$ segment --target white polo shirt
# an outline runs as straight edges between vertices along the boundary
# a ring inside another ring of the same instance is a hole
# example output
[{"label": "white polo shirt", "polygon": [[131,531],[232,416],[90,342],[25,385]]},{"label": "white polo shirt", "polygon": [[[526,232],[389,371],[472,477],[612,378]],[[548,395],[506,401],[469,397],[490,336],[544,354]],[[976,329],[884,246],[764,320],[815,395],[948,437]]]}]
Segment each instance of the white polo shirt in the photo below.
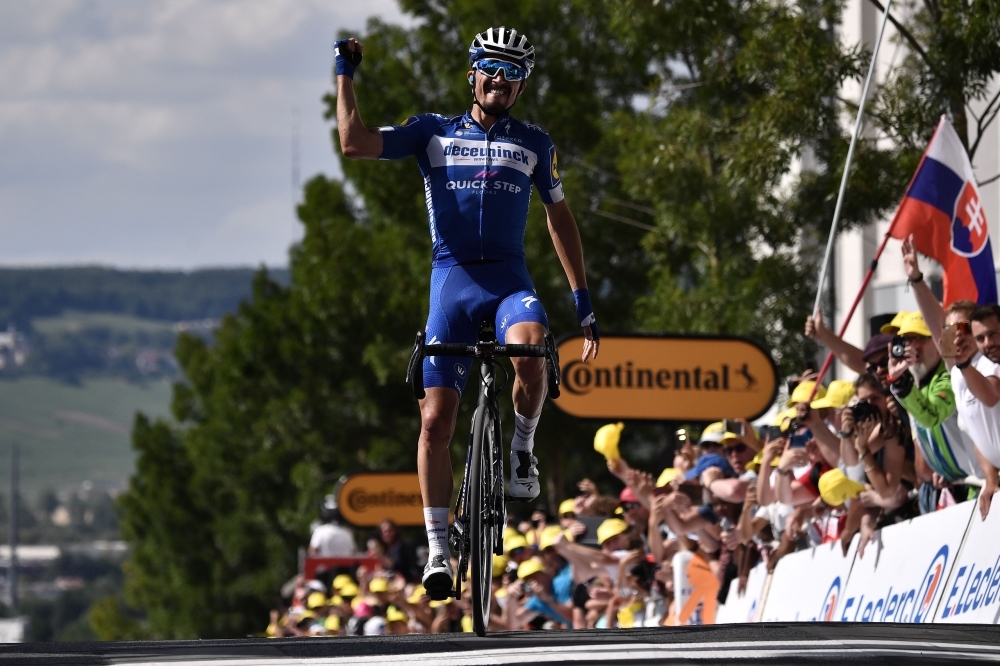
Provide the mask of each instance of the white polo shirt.
[{"label": "white polo shirt", "polygon": [[[1000,403],[992,407],[988,407],[977,398],[968,387],[961,370],[953,366],[950,373],[960,427],[967,432],[980,452],[993,466],[1000,468]],[[978,352],[971,363],[985,377],[994,376],[1000,378],[1000,366]]]}]

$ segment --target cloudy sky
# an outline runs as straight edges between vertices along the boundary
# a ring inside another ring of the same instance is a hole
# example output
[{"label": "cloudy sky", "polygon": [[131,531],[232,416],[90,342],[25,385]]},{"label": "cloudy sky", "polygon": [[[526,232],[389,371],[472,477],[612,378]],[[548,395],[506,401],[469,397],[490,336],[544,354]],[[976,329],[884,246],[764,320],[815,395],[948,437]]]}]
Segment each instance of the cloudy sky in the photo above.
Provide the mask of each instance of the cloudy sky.
[{"label": "cloudy sky", "polygon": [[393,22],[404,20],[394,0],[142,0],[15,0],[0,3],[0,266],[97,263],[123,267],[187,268],[227,265],[286,265],[286,248],[301,233],[293,215],[292,136],[297,109],[302,181],[317,172],[339,173],[320,99],[330,87],[333,37],[339,29],[360,29],[371,14]]}]

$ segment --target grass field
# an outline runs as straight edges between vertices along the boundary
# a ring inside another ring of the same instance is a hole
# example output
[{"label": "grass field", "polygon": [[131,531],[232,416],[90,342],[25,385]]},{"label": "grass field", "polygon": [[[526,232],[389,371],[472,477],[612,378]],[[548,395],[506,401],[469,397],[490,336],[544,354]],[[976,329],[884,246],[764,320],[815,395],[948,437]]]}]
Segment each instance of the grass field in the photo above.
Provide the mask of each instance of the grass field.
[{"label": "grass field", "polygon": [[32,320],[32,327],[42,334],[49,335],[61,333],[75,333],[88,329],[105,328],[126,333],[144,333],[153,334],[173,331],[173,323],[137,317],[125,314],[94,312],[68,311],[57,317],[39,317]]},{"label": "grass field", "polygon": [[16,442],[20,447],[20,472],[22,493],[31,500],[44,489],[60,490],[89,480],[98,487],[123,486],[134,468],[134,455],[130,446],[130,432],[135,412],[141,411],[150,416],[168,416],[171,384],[164,380],[139,384],[110,379],[93,379],[76,386],[41,377],[26,377],[14,380],[0,380],[0,493],[9,493],[9,462],[11,445]]}]

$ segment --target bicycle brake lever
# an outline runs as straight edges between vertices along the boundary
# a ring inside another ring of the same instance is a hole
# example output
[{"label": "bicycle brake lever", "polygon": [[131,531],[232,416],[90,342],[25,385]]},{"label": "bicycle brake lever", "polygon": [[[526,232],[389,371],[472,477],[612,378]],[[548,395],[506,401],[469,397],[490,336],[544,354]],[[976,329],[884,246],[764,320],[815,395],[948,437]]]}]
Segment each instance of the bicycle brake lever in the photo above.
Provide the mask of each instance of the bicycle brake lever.
[{"label": "bicycle brake lever", "polygon": [[426,335],[425,331],[419,331],[416,336],[414,346],[408,364],[406,376],[406,381],[411,384],[412,390],[414,395],[418,400],[424,398],[426,394],[424,389],[423,374],[424,342]]}]

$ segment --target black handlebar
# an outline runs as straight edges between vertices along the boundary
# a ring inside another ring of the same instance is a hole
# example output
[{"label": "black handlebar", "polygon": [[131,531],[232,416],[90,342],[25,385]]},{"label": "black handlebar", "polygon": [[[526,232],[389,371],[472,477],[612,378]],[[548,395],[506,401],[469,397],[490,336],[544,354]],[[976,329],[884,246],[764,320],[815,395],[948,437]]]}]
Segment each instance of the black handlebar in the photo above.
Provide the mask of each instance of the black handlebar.
[{"label": "black handlebar", "polygon": [[494,342],[482,342],[474,344],[454,343],[445,343],[429,345],[425,344],[426,335],[425,331],[418,331],[407,369],[406,381],[411,384],[414,396],[418,399],[423,399],[425,395],[423,379],[423,358],[433,356],[478,357],[538,357],[546,359],[549,394],[553,399],[558,398],[560,393],[559,386],[560,382],[558,354],[552,333],[546,332],[544,345],[516,344],[505,345]]}]

